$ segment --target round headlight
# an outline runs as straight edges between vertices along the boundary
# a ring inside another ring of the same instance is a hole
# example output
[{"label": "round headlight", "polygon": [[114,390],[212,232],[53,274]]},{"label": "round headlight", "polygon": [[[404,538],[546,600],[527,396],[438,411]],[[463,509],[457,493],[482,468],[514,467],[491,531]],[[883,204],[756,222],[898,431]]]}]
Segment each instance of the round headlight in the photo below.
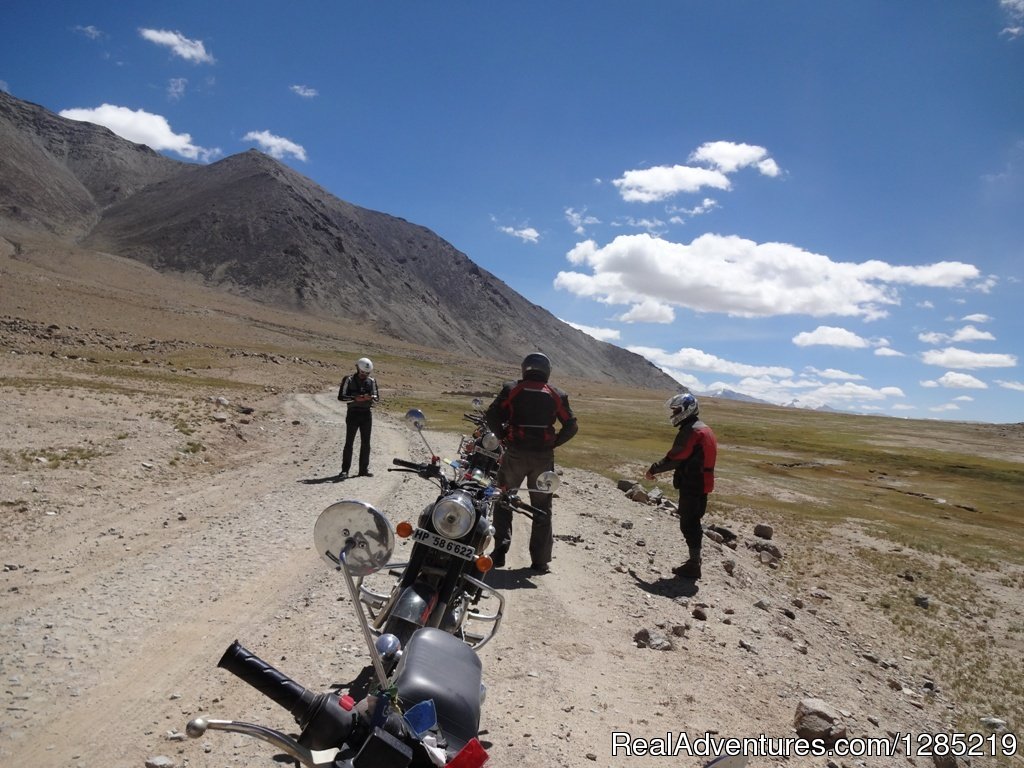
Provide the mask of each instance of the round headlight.
[{"label": "round headlight", "polygon": [[481,444],[485,450],[493,452],[499,447],[500,443],[499,439],[491,432],[486,432],[481,439]]},{"label": "round headlight", "polygon": [[457,491],[446,496],[435,504],[432,511],[432,521],[434,528],[440,535],[450,539],[460,539],[470,531],[476,518],[474,507],[471,499],[467,493],[461,491]]}]

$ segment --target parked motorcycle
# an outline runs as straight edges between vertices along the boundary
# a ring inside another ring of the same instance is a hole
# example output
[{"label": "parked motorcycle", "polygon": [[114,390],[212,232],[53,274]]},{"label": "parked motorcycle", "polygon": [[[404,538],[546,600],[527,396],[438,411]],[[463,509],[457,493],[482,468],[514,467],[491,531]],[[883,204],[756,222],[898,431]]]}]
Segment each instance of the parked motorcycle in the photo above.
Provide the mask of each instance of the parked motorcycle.
[{"label": "parked motorcycle", "polygon": [[314,694],[234,641],[218,664],[290,712],[302,730],[297,739],[270,727],[246,722],[199,717],[189,721],[185,732],[195,739],[212,730],[240,733],[264,740],[308,768],[419,768],[427,766],[480,767],[488,757],[478,738],[481,707],[485,697],[480,660],[469,646],[438,628],[424,627],[412,634],[392,675],[384,671],[385,658],[397,652],[397,639],[384,634],[374,642],[354,581],[378,570],[391,559],[395,535],[389,520],[367,503],[344,500],[324,509],[314,526],[314,541],[317,551],[335,569],[343,573],[372,662],[377,684],[375,691],[358,702],[333,690]]},{"label": "parked motorcycle", "polygon": [[[394,635],[403,645],[419,627],[434,627],[457,637],[478,650],[497,633],[504,611],[505,596],[482,580],[492,567],[492,560],[486,553],[492,541],[494,530],[492,523],[494,509],[499,505],[530,517],[549,513],[519,499],[516,491],[506,492],[495,487],[489,471],[467,471],[462,459],[442,463],[422,434],[427,419],[418,408],[406,414],[409,421],[420,434],[431,457],[429,462],[418,463],[396,458],[390,471],[407,471],[438,484],[440,492],[436,499],[422,510],[416,522],[402,521],[395,527],[399,536],[410,538],[413,543],[408,562],[388,564],[386,572],[392,583],[384,585],[359,582],[360,598],[369,611],[371,627],[383,635]],[[538,487],[552,493],[558,482],[558,475],[552,471],[538,480]]]},{"label": "parked motorcycle", "polygon": [[458,462],[457,469],[471,476],[480,483],[494,482],[504,453],[500,439],[493,433],[487,424],[483,408],[483,401],[477,397],[471,402],[475,410],[471,413],[464,413],[463,418],[473,424],[475,428],[471,434],[462,436],[458,449]]}]

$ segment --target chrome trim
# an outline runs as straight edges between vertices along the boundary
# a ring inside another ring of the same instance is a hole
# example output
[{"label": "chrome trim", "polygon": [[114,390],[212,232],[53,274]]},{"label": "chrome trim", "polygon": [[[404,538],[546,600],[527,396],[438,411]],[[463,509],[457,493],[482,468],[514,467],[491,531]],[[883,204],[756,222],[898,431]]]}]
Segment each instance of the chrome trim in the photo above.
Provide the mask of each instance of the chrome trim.
[{"label": "chrome trim", "polygon": [[186,726],[186,734],[192,738],[199,738],[205,734],[208,729],[239,733],[268,742],[310,768],[322,768],[336,765],[334,759],[340,750],[336,748],[324,750],[311,750],[301,745],[286,735],[268,727],[256,724],[239,721],[200,718],[192,719]]}]

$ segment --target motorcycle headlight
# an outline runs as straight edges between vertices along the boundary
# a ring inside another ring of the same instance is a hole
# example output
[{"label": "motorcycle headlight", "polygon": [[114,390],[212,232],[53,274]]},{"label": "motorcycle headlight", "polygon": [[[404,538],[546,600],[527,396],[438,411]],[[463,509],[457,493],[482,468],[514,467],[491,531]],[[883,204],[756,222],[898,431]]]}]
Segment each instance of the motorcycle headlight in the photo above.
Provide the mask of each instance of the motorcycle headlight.
[{"label": "motorcycle headlight", "polygon": [[499,439],[491,432],[486,432],[481,439],[481,444],[485,450],[493,452],[499,447],[500,443]]},{"label": "motorcycle headlight", "polygon": [[434,528],[440,535],[450,539],[460,539],[470,531],[476,518],[475,511],[472,500],[466,492],[458,491],[446,496],[435,504],[432,511],[432,521]]}]

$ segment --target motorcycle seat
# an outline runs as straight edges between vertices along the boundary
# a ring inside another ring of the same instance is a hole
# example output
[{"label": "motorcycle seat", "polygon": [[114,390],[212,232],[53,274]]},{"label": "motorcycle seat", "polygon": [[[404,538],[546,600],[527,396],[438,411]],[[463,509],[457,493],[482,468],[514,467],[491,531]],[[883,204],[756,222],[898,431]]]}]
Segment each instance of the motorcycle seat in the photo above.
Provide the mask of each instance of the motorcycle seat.
[{"label": "motorcycle seat", "polygon": [[481,663],[475,651],[455,636],[433,627],[424,627],[414,633],[402,655],[395,680],[399,699],[404,710],[422,701],[433,699],[439,729],[447,739],[449,755],[454,755],[468,742],[478,735],[481,705]]}]

